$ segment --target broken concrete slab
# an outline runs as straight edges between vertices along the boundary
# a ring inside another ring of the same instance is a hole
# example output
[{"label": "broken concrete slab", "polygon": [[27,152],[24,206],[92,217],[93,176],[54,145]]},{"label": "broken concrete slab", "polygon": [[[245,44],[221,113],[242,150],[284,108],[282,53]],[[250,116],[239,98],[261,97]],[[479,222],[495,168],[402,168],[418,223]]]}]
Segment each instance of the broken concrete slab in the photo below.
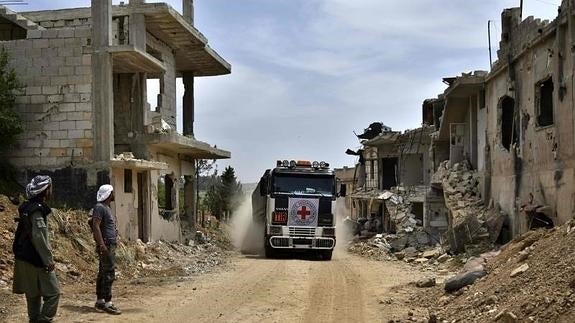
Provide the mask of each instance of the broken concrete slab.
[{"label": "broken concrete slab", "polygon": [[446,292],[451,293],[457,291],[466,286],[471,285],[478,279],[487,275],[487,272],[483,269],[479,270],[476,270],[462,273],[455,276],[449,279],[445,282],[444,289]]},{"label": "broken concrete slab", "polygon": [[515,277],[525,272],[529,269],[529,265],[526,263],[517,268],[511,272],[510,277]]}]

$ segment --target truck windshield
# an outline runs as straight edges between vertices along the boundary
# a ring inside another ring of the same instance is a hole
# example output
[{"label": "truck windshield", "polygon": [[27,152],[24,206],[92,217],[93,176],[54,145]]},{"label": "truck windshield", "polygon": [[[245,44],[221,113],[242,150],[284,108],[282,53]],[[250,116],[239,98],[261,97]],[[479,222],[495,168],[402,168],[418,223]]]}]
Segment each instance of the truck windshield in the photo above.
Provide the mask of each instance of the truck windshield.
[{"label": "truck windshield", "polygon": [[334,192],[334,186],[335,184],[333,176],[329,176],[286,174],[277,174],[273,180],[273,192],[277,194],[303,194],[332,195]]}]

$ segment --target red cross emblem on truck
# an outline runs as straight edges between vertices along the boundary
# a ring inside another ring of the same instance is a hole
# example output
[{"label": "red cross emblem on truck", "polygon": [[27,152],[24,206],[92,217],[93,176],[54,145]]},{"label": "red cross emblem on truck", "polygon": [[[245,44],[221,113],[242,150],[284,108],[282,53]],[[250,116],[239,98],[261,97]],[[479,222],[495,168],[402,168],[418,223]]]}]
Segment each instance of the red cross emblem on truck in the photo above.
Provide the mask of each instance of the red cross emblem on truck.
[{"label": "red cross emblem on truck", "polygon": [[310,216],[310,211],[305,207],[307,206],[302,206],[301,209],[298,209],[297,214],[302,220],[306,220],[306,218],[309,214]]}]

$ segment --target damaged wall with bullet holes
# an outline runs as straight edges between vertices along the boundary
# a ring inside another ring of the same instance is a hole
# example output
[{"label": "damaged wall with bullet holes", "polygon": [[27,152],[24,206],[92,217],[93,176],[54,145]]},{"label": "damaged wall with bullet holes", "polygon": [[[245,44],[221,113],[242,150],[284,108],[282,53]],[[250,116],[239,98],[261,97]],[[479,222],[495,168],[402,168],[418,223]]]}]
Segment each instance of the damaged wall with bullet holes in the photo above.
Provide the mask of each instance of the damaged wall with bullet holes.
[{"label": "damaged wall with bullet holes", "polygon": [[573,107],[575,101],[573,90],[575,80],[573,74],[574,56],[571,50],[575,44],[575,17],[569,2],[564,0],[558,17],[552,22],[527,17],[522,22],[519,8],[506,9],[502,14],[502,37],[498,58],[486,80],[487,134],[487,155],[490,163],[491,199],[507,215],[514,235],[522,233],[535,226],[558,225],[572,219],[574,208],[574,121]]}]

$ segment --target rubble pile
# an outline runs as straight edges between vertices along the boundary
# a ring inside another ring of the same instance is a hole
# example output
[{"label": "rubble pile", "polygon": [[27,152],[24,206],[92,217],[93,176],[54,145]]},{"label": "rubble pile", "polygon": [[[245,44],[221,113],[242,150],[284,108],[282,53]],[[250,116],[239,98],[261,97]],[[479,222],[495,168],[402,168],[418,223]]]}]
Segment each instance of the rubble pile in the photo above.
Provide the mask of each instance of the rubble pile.
[{"label": "rubble pile", "polygon": [[494,253],[475,262],[475,270],[484,270],[484,274],[477,278],[471,284],[452,291],[446,284],[425,290],[417,300],[418,304],[424,303],[430,305],[430,312],[442,320],[462,322],[572,322],[575,315],[575,258],[571,256],[575,253],[575,219],[561,226],[551,229],[540,229],[536,231],[530,231],[501,248],[500,253]]},{"label": "rubble pile", "polygon": [[495,242],[501,230],[505,216],[495,209],[486,207],[483,203],[479,189],[479,177],[477,173],[472,170],[468,162],[464,160],[449,167],[449,161],[445,161],[440,164],[437,171],[432,178],[432,183],[438,184],[442,185],[445,204],[449,211],[449,220],[450,226],[447,233],[447,239],[453,252],[464,252],[467,244],[489,244]]}]

